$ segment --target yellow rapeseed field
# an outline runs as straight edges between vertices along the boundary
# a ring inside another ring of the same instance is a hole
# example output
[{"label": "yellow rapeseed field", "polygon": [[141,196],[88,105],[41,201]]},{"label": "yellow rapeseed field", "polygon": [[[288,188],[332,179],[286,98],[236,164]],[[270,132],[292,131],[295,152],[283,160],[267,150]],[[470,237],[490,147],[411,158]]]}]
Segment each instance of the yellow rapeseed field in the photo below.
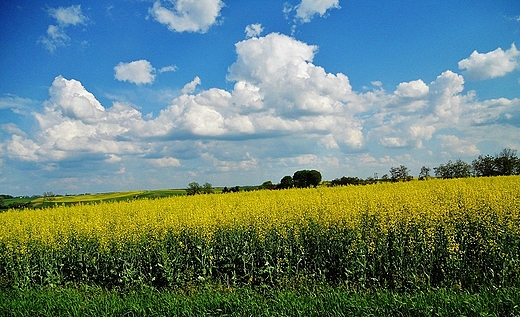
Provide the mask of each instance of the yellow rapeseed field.
[{"label": "yellow rapeseed field", "polygon": [[520,176],[417,181],[397,183],[382,183],[364,186],[328,187],[175,197],[151,200],[142,199],[119,202],[65,206],[36,210],[10,210],[0,215],[0,283],[23,288],[33,285],[62,285],[82,283],[112,287],[131,287],[142,285],[162,287],[181,287],[195,283],[275,285],[296,280],[341,283],[355,289],[386,288],[408,290],[427,289],[431,287],[450,287],[475,290],[483,286],[503,287],[520,286]]},{"label": "yellow rapeseed field", "polygon": [[476,219],[489,225],[506,224],[510,230],[520,234],[520,176],[418,181],[402,183],[384,183],[364,186],[328,187],[274,191],[261,191],[216,195],[206,195],[175,197],[153,200],[136,200],[121,202],[64,206],[39,210],[13,210],[0,214],[0,243],[13,247],[12,252],[23,251],[24,242],[38,241],[50,246],[66,243],[67,237],[78,235],[97,238],[104,243],[113,242],[127,242],[146,234],[160,240],[164,233],[186,229],[199,230],[205,236],[210,236],[216,228],[235,226],[254,226],[261,231],[276,227],[281,228],[305,224],[310,220],[323,226],[340,223],[351,228],[358,226],[363,217],[376,217],[383,232],[399,224],[423,224],[427,227],[442,224],[448,227],[462,218],[469,220]]}]

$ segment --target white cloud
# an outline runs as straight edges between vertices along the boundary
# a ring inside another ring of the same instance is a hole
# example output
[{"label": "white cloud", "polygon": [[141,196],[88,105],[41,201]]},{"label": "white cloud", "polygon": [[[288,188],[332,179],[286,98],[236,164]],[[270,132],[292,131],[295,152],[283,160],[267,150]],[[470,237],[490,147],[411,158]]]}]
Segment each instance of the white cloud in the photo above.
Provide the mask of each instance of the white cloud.
[{"label": "white cloud", "polygon": [[54,52],[57,48],[66,46],[70,39],[66,34],[63,28],[53,25],[49,25],[47,32],[47,36],[42,38],[41,42],[50,53]]},{"label": "white cloud", "polygon": [[[182,95],[174,99],[171,105],[162,111],[152,120],[140,122],[135,133],[152,137],[164,137],[187,133],[199,137],[220,137],[239,136],[244,137],[255,134],[263,135],[305,133],[330,134],[327,142],[341,148],[347,147],[360,148],[364,143],[362,130],[362,124],[353,116],[358,106],[350,103],[358,97],[352,91],[347,77],[342,74],[327,74],[324,69],[311,64],[316,47],[295,40],[287,36],[274,33],[261,38],[252,38],[237,44],[237,62],[231,66],[228,79],[236,81],[234,88],[231,92],[213,88],[193,95],[196,86],[200,84],[200,78],[196,78],[182,88]],[[314,142],[329,146],[320,141],[322,136],[313,136]]]},{"label": "white cloud", "polygon": [[470,106],[468,118],[473,125],[481,126],[495,124],[510,124],[514,126],[520,127],[520,98],[509,99],[503,98],[499,98],[497,99],[492,99],[481,102],[476,102]]},{"label": "white cloud", "polygon": [[121,141],[116,139],[127,133],[136,122],[142,120],[141,115],[138,111],[123,104],[115,103],[112,108],[107,109],[102,106],[97,99],[76,80],[68,80],[58,75],[49,90],[50,99],[44,103],[43,112],[35,112],[34,115],[39,127],[39,133],[32,137],[25,137],[19,133],[13,134],[6,146],[9,150],[8,156],[14,159],[39,162],[63,160],[81,153],[118,154],[143,152],[139,145],[128,140]]},{"label": "white cloud", "polygon": [[465,75],[469,78],[475,80],[480,80],[501,77],[519,68],[520,51],[516,47],[514,42],[509,49],[505,51],[500,48],[487,53],[479,53],[475,51],[471,54],[469,58],[459,61],[458,65],[460,70],[465,70]]},{"label": "white cloud", "polygon": [[[193,172],[192,177],[220,172],[257,171],[263,179],[265,170],[321,166],[334,166],[339,171],[354,171],[358,168],[395,166],[404,162],[398,157],[381,157],[371,151],[384,147],[411,150],[439,147],[453,155],[478,153],[476,143],[494,139],[481,130],[482,125],[493,124],[499,127],[507,126],[512,135],[520,128],[512,122],[518,117],[519,99],[502,99],[479,101],[472,92],[464,94],[464,77],[451,71],[445,71],[429,84],[420,79],[400,83],[393,92],[386,92],[378,81],[361,92],[354,92],[346,75],[329,73],[313,63],[317,47],[277,33],[252,38],[236,43],[236,61],[229,68],[227,79],[234,82],[233,89],[196,89],[201,82],[199,76],[184,85],[180,95],[174,97],[170,104],[156,115],[145,116],[138,110],[128,104],[117,102],[106,108],[79,81],[58,76],[49,89],[50,98],[43,105],[43,110],[34,112],[37,133],[25,133],[12,124],[1,128],[10,135],[0,146],[7,160],[33,162],[57,170],[61,161],[80,160],[108,163],[114,174],[122,167],[122,175],[130,175],[138,159],[158,167],[178,167],[179,173]],[[367,151],[372,153],[355,162],[345,157]],[[9,96],[0,100],[8,104],[17,98]]]},{"label": "white cloud", "polygon": [[399,84],[395,92],[398,97],[409,98],[421,98],[426,96],[429,92],[429,88],[421,79],[409,82],[404,82]]},{"label": "white cloud", "polygon": [[258,111],[264,107],[264,96],[259,87],[252,84],[246,81],[237,81],[234,87],[233,92],[233,103],[238,106],[242,108],[242,113]]},{"label": "white cloud", "polygon": [[179,160],[175,158],[171,157],[162,157],[164,158],[150,159],[149,159],[153,165],[157,166],[158,167],[177,167],[181,166],[181,164]]},{"label": "white cloud", "polygon": [[[300,4],[299,4],[294,8],[296,11],[296,18],[303,22],[310,22],[312,18],[316,15],[323,17],[329,9],[338,9],[340,8],[339,4],[339,0],[302,0]],[[287,11],[287,9],[284,10]]]},{"label": "white cloud", "polygon": [[[169,30],[177,32],[193,32],[206,33],[211,26],[217,23],[217,19],[220,15],[220,11],[225,4],[220,0],[171,0],[169,1],[155,1],[153,7],[149,9],[149,12],[156,21],[167,26]],[[163,3],[169,3],[168,7],[163,6]]]},{"label": "white cloud", "polygon": [[[255,123],[255,131],[274,131],[279,130],[294,133],[303,130],[329,132],[333,139],[329,137],[324,144],[332,147],[336,143],[346,146],[358,148],[363,144],[361,126],[352,116],[353,101],[358,97],[352,91],[348,78],[341,73],[336,75],[325,72],[323,68],[313,65],[312,61],[317,48],[284,35],[272,33],[264,37],[249,39],[236,44],[237,60],[230,68],[228,79],[237,81],[233,95],[238,99],[237,104],[246,105],[244,112],[257,111],[256,115],[250,116]],[[316,116],[320,116],[320,120],[316,120]]]},{"label": "white cloud", "polygon": [[438,129],[453,127],[453,124],[458,123],[465,112],[465,104],[471,101],[472,95],[461,95],[464,88],[464,80],[462,76],[446,70],[427,86],[422,80],[400,83],[392,96],[380,91],[376,94],[368,92],[364,97],[369,97],[370,103],[375,107],[380,106],[379,110],[364,124],[363,128],[367,133],[367,137],[385,147],[394,148],[423,148],[424,142],[430,140]]},{"label": "white cloud", "polygon": [[480,152],[474,143],[469,140],[465,140],[461,139],[454,135],[439,135],[438,137],[441,141],[442,147],[450,149],[453,153],[462,155],[471,156],[479,155]]},{"label": "white cloud", "polygon": [[34,141],[15,134],[11,136],[11,140],[7,141],[7,146],[8,156],[12,158],[18,159],[22,161],[32,161],[37,162],[39,159],[37,153],[39,147]]},{"label": "white cloud", "polygon": [[[73,119],[82,121],[85,123],[90,123],[97,122],[105,116],[105,109],[94,96],[94,95],[86,90],[79,81],[73,80],[67,80],[61,76],[57,76],[49,90],[51,98],[45,105],[48,110],[53,111],[59,110],[63,116]],[[43,120],[40,124],[46,124]]]},{"label": "white cloud", "polygon": [[9,134],[15,134],[23,136],[26,136],[26,133],[17,126],[16,124],[12,123],[6,123],[8,124],[4,124],[0,125],[0,128],[4,131]]},{"label": "white cloud", "polygon": [[122,160],[121,157],[118,156],[114,154],[109,154],[105,160],[108,163],[118,163]]},{"label": "white cloud", "polygon": [[13,112],[18,113],[22,113],[28,110],[37,104],[37,101],[27,98],[23,98],[15,95],[7,94],[5,96],[0,98],[0,109],[11,109]]},{"label": "white cloud", "polygon": [[166,66],[159,69],[159,73],[170,72],[174,72],[178,70],[178,67],[174,65],[169,65],[171,66]]},{"label": "white cloud", "polygon": [[69,26],[85,25],[89,19],[83,15],[80,5],[73,5],[69,7],[50,8],[48,11],[49,15],[56,19],[57,25],[49,25],[45,36],[41,37],[40,41],[48,51],[52,53],[56,51],[57,48],[66,46],[70,41],[70,37],[66,34],[66,30]]},{"label": "white cloud", "polygon": [[182,94],[189,94],[194,92],[197,85],[200,85],[201,81],[199,77],[197,76],[196,76],[193,81],[185,85],[182,90],[181,89]]},{"label": "white cloud", "polygon": [[432,106],[433,114],[440,120],[447,124],[454,123],[458,123],[463,109],[462,107],[464,102],[463,98],[460,94],[464,88],[464,80],[462,76],[450,71],[446,71],[439,75],[430,85],[430,93],[431,91],[430,101]]},{"label": "white cloud", "polygon": [[127,81],[138,85],[143,84],[151,84],[155,79],[155,68],[146,60],[137,60],[129,63],[125,63],[121,62],[116,66],[114,67],[115,75],[115,79],[122,81]]},{"label": "white cloud", "polygon": [[55,18],[59,25],[65,27],[69,25],[73,25],[84,24],[88,21],[87,17],[82,14],[81,5],[74,5],[64,8],[65,7],[54,8],[50,8],[48,11],[51,16]]},{"label": "white cloud", "polygon": [[240,42],[236,44],[237,60],[230,68],[229,80],[247,80],[253,84],[261,82],[266,82],[270,81],[270,76],[275,75],[277,79],[287,79],[288,76],[295,76],[303,79],[308,78],[307,70],[310,65],[306,62],[311,62],[318,47],[303,43],[287,36],[276,33],[271,33],[264,37],[260,38],[253,38]]},{"label": "white cloud", "polygon": [[246,26],[245,30],[246,36],[247,38],[256,37],[260,36],[264,29],[263,28],[261,24],[257,23],[255,24],[251,24],[247,26]]},{"label": "white cloud", "polygon": [[201,155],[202,159],[211,163],[211,164],[217,171],[226,173],[238,171],[239,172],[250,171],[254,170],[258,168],[259,162],[257,158],[251,156],[251,154],[247,152],[242,156],[235,160],[221,159],[210,153],[206,152]]},{"label": "white cloud", "polygon": [[307,166],[315,166],[321,163],[321,160],[317,155],[313,154],[305,154],[289,159],[292,161],[298,164],[298,165]]}]

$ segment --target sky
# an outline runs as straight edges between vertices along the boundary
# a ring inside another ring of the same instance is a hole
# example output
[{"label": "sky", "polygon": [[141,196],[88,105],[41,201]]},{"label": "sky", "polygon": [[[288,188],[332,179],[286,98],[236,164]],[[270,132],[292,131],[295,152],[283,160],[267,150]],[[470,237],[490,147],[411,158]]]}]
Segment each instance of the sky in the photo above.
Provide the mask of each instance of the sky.
[{"label": "sky", "polygon": [[306,168],[320,171],[324,180],[348,176],[364,178],[388,174],[391,167],[405,165],[415,177],[423,165],[432,168],[459,158],[469,163],[480,155],[494,155],[504,148],[520,150],[520,26],[520,1],[514,0],[445,1],[399,0],[392,1],[316,0],[156,0],[62,1],[14,0],[0,3],[0,193],[13,195],[66,194],[173,188],[185,188],[189,182],[210,183],[214,186],[259,185],[266,181],[279,182],[282,177]]}]

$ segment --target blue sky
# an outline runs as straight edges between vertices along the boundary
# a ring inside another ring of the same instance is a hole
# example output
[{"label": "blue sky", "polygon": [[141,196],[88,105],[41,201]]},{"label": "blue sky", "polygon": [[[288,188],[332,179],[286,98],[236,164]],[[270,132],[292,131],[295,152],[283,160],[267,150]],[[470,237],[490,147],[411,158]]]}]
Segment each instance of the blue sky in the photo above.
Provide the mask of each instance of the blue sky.
[{"label": "blue sky", "polygon": [[299,169],[318,169],[327,180],[343,176],[367,177],[386,174],[392,166],[406,165],[416,177],[423,165],[431,167],[459,158],[470,162],[480,154],[494,154],[506,147],[520,150],[520,52],[517,47],[520,37],[520,2],[515,0],[447,1],[400,1],[296,0],[284,1],[181,0],[128,1],[5,1],[0,4],[0,192],[15,195],[29,195],[52,191],[59,194],[184,187],[190,182],[209,182],[216,186],[256,185],[268,180],[275,182]]}]

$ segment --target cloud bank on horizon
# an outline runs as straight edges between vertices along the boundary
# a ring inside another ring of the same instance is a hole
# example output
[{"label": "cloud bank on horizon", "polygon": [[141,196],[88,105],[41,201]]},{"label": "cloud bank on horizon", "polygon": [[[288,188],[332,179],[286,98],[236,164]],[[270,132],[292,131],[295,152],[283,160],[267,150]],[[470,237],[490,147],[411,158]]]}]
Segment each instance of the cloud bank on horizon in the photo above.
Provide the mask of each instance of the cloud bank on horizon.
[{"label": "cloud bank on horizon", "polygon": [[[415,78],[398,82],[392,89],[377,80],[369,86],[355,88],[346,72],[333,73],[316,61],[322,47],[294,36],[294,25],[311,24],[317,17],[325,20],[350,4],[335,0],[303,1],[279,8],[281,16],[293,16],[290,36],[276,31],[262,23],[248,21],[241,27],[242,38],[234,42],[234,57],[220,76],[226,87],[203,86],[204,76],[195,75],[188,81],[156,90],[152,88],[182,71],[175,60],[158,69],[151,64],[164,65],[164,61],[145,58],[122,58],[107,70],[119,87],[109,91],[85,85],[80,78],[57,73],[48,90],[48,98],[36,106],[32,100],[5,92],[0,101],[0,109],[18,114],[17,119],[1,123],[0,146],[0,182],[6,191],[38,193],[49,188],[57,192],[80,192],[139,188],[182,187],[191,181],[209,181],[217,185],[253,184],[282,177],[302,168],[318,169],[327,177],[350,175],[366,177],[377,171],[382,175],[391,167],[402,163],[418,173],[420,166],[444,163],[446,159],[477,158],[490,145],[520,149],[520,82],[513,97],[480,98],[477,91],[466,89],[467,82],[486,82],[518,75],[520,56],[514,42],[505,50],[498,47],[483,53],[475,51],[462,59],[452,61],[459,69],[443,69],[430,80]],[[167,30],[169,38],[186,35],[201,38],[233,18],[224,12],[228,5],[219,0],[178,0],[174,1],[155,1],[144,15],[143,21],[151,20]],[[45,12],[57,21],[39,41],[53,55],[71,44],[69,26],[86,25],[95,19],[83,11],[81,4],[68,7],[49,8]],[[133,95],[131,85],[139,94],[172,95],[167,103],[154,111],[128,100]],[[35,122],[30,128],[24,127],[24,120]],[[127,94],[124,99],[116,94]]]}]

